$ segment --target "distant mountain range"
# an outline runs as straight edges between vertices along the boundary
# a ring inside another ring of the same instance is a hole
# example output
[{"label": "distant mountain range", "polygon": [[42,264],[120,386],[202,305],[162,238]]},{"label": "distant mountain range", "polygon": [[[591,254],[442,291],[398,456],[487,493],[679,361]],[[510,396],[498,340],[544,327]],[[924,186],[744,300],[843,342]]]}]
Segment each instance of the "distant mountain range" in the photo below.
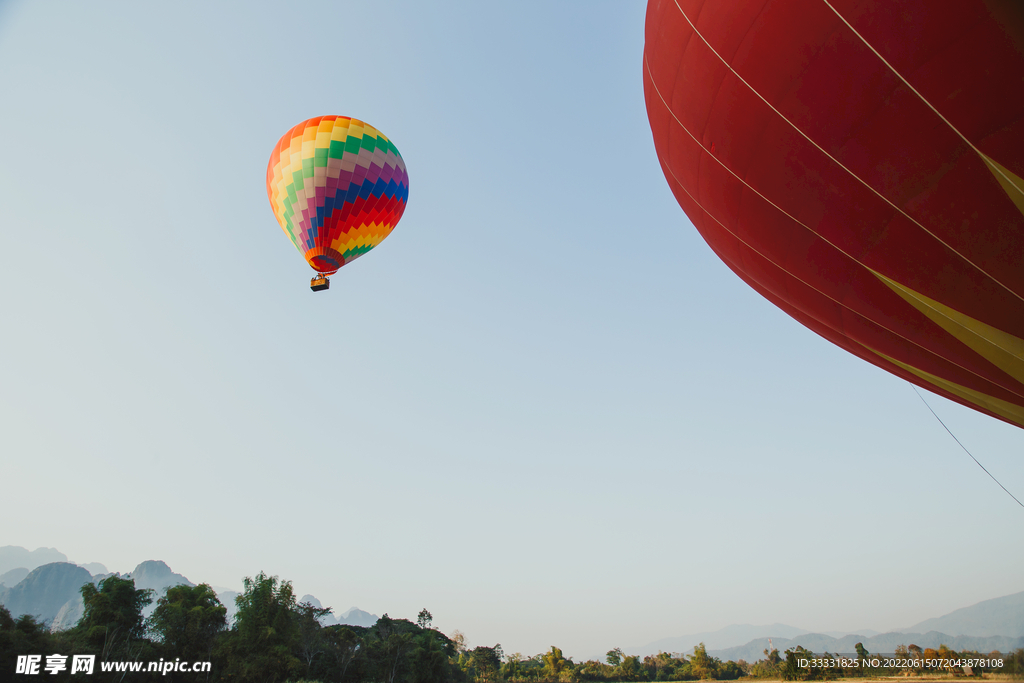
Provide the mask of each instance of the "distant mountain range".
[{"label": "distant mountain range", "polygon": [[[352,606],[349,610],[337,616],[330,614],[324,616],[320,621],[323,626],[327,626],[335,624],[342,624],[369,627],[373,625],[378,620],[377,616],[364,611]],[[321,609],[322,605],[318,599],[311,595],[306,594],[297,601],[300,603],[308,603]]]},{"label": "distant mountain range", "polygon": [[[32,615],[56,631],[73,627],[83,615],[84,607],[80,590],[85,583],[97,584],[103,579],[113,575],[101,564],[76,565],[67,561],[67,556],[52,548],[40,548],[34,551],[14,546],[0,547],[0,604],[6,607],[15,618],[23,614]],[[156,608],[156,601],[169,587],[177,585],[196,585],[183,575],[174,573],[163,561],[147,560],[128,573],[115,575],[133,579],[137,588],[153,589],[153,602],[144,610],[147,617]],[[354,607],[339,616],[327,615],[320,621],[325,625],[340,624],[371,626],[378,620],[377,616]],[[240,594],[236,591],[215,587],[218,597],[228,610],[227,617],[230,624],[236,611],[235,598]],[[298,602],[308,602],[322,608],[320,601],[312,595],[306,595]]]},{"label": "distant mountain range", "polygon": [[3,575],[14,569],[20,568],[31,570],[42,565],[57,562],[68,562],[67,556],[53,548],[38,548],[32,551],[16,546],[2,546],[0,550],[0,575]]},{"label": "distant mountain range", "polygon": [[741,643],[745,643],[762,636],[777,638],[791,638],[808,632],[792,626],[777,623],[765,626],[747,625],[730,625],[717,631],[696,633],[672,638],[661,639],[640,647],[624,648],[625,654],[644,656],[664,652],[673,652],[686,653],[691,652],[696,645],[703,642],[709,651],[732,647]]},{"label": "distant mountain range", "polygon": [[[799,646],[816,653],[856,653],[855,644],[859,642],[872,654],[893,653],[897,646],[915,644],[922,648],[938,648],[941,644],[958,651],[968,650],[986,653],[994,651],[1007,652],[1024,647],[1024,637],[989,636],[985,637],[959,635],[953,636],[935,631],[925,633],[892,632],[869,637],[857,634],[848,634],[841,638],[836,638],[823,634],[807,633],[791,639],[772,638],[772,646],[780,652]],[[741,659],[751,662],[764,658],[764,652],[769,646],[769,638],[759,638],[740,646],[708,651],[712,655],[721,659],[737,661]]]},{"label": "distant mountain range", "polygon": [[980,602],[974,605],[956,610],[944,616],[926,620],[900,631],[926,632],[931,631],[979,636],[1024,636],[1024,592]]},{"label": "distant mountain range", "polygon": [[860,642],[872,653],[892,653],[898,645],[915,644],[923,648],[945,645],[957,650],[998,651],[1004,652],[1024,647],[1024,592],[981,602],[891,633],[881,633],[867,629],[854,633],[839,632],[815,633],[784,624],[756,625],[731,625],[717,631],[698,633],[655,641],[641,647],[625,648],[627,654],[643,656],[664,652],[690,653],[702,641],[711,654],[724,660],[744,660],[751,662],[762,659],[771,639],[773,647],[783,653],[788,648],[800,646],[813,652],[852,653],[856,643]]}]

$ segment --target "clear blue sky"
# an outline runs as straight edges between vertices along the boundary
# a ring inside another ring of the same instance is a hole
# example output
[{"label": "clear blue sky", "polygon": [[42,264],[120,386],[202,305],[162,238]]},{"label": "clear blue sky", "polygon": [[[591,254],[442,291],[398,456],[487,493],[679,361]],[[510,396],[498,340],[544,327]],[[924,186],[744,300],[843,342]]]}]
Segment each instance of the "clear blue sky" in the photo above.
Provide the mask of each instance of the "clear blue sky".
[{"label": "clear blue sky", "polygon": [[[334,606],[410,618],[427,606],[442,631],[462,630],[470,642],[533,654],[556,644],[576,658],[734,623],[782,622],[813,630],[890,629],[1024,588],[1024,510],[999,490],[942,429],[908,384],[836,349],[761,299],[715,258],[672,198],[655,156],[642,95],[643,1],[478,3],[77,3],[44,1],[0,3],[0,345],[0,438],[4,544],[56,547],[78,562],[98,561],[119,572],[156,558],[193,580],[232,587],[263,569]],[[272,146],[293,124],[322,113],[362,117],[394,140],[411,172],[410,202],[401,224],[379,248],[340,272],[327,293],[309,292],[310,269],[278,228],[265,193],[265,169]],[[1024,495],[1024,432],[928,394],[928,400],[953,431],[1011,491]]]}]

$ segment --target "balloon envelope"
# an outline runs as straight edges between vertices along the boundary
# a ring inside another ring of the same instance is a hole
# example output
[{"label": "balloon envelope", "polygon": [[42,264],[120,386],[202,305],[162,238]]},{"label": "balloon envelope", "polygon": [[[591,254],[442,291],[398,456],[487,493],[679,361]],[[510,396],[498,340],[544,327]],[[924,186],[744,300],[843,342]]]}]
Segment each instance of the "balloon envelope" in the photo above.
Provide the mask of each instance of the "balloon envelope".
[{"label": "balloon envelope", "polygon": [[373,127],[357,119],[339,116],[324,116],[310,119],[295,126],[279,140],[272,153],[267,168],[267,191],[271,206],[284,232],[314,270],[320,273],[331,273],[371,250],[390,234],[404,212],[408,198],[409,180],[404,161],[392,142]]},{"label": "balloon envelope", "polygon": [[785,0],[649,0],[643,65],[646,104],[658,157],[676,199],[715,253],[751,287],[811,330],[873,364],[939,394],[1010,423],[1024,427],[1024,32],[1024,12],[1011,0]]}]

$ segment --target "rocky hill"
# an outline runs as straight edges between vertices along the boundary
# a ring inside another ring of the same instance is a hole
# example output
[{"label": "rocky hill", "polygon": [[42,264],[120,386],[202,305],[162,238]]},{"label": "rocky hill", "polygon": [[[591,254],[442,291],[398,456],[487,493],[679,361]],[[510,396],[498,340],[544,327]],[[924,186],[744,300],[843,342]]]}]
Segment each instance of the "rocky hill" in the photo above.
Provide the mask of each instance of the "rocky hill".
[{"label": "rocky hill", "polygon": [[148,617],[156,607],[158,599],[163,596],[167,588],[177,585],[195,586],[195,584],[182,575],[173,572],[167,564],[162,561],[148,560],[141,563],[124,577],[134,580],[136,589],[152,589],[152,603],[144,610],[144,614]]},{"label": "rocky hill", "polygon": [[356,607],[353,607],[338,616],[338,623],[342,624],[369,627],[376,623],[379,618],[377,615],[366,612]]},{"label": "rocky hill", "polygon": [[[347,625],[363,626],[368,627],[373,625],[379,618],[377,615],[371,614],[355,607],[353,607],[340,615],[328,614],[320,619],[321,625],[326,626],[338,624]],[[314,596],[308,594],[301,597],[297,602],[302,603],[309,603],[315,607],[322,608],[323,606],[318,599]]]},{"label": "rocky hill", "polygon": [[24,579],[28,574],[30,570],[23,567],[19,567],[10,570],[0,575],[0,587],[12,587]]},{"label": "rocky hill", "polygon": [[32,615],[44,623],[52,623],[67,603],[81,600],[80,589],[86,583],[92,581],[93,577],[87,570],[76,565],[64,562],[55,562],[35,568],[13,587],[0,589],[0,602],[15,616],[26,614]]}]

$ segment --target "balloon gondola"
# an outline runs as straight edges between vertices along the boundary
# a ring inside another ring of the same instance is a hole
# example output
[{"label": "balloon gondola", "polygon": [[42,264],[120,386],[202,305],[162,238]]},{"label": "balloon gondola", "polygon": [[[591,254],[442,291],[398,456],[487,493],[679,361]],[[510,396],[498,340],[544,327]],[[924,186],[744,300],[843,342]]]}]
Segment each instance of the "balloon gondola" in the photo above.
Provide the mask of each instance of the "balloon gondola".
[{"label": "balloon gondola", "polygon": [[310,289],[315,292],[329,289],[329,276],[338,271],[334,271],[330,273],[319,273],[310,280]]}]

